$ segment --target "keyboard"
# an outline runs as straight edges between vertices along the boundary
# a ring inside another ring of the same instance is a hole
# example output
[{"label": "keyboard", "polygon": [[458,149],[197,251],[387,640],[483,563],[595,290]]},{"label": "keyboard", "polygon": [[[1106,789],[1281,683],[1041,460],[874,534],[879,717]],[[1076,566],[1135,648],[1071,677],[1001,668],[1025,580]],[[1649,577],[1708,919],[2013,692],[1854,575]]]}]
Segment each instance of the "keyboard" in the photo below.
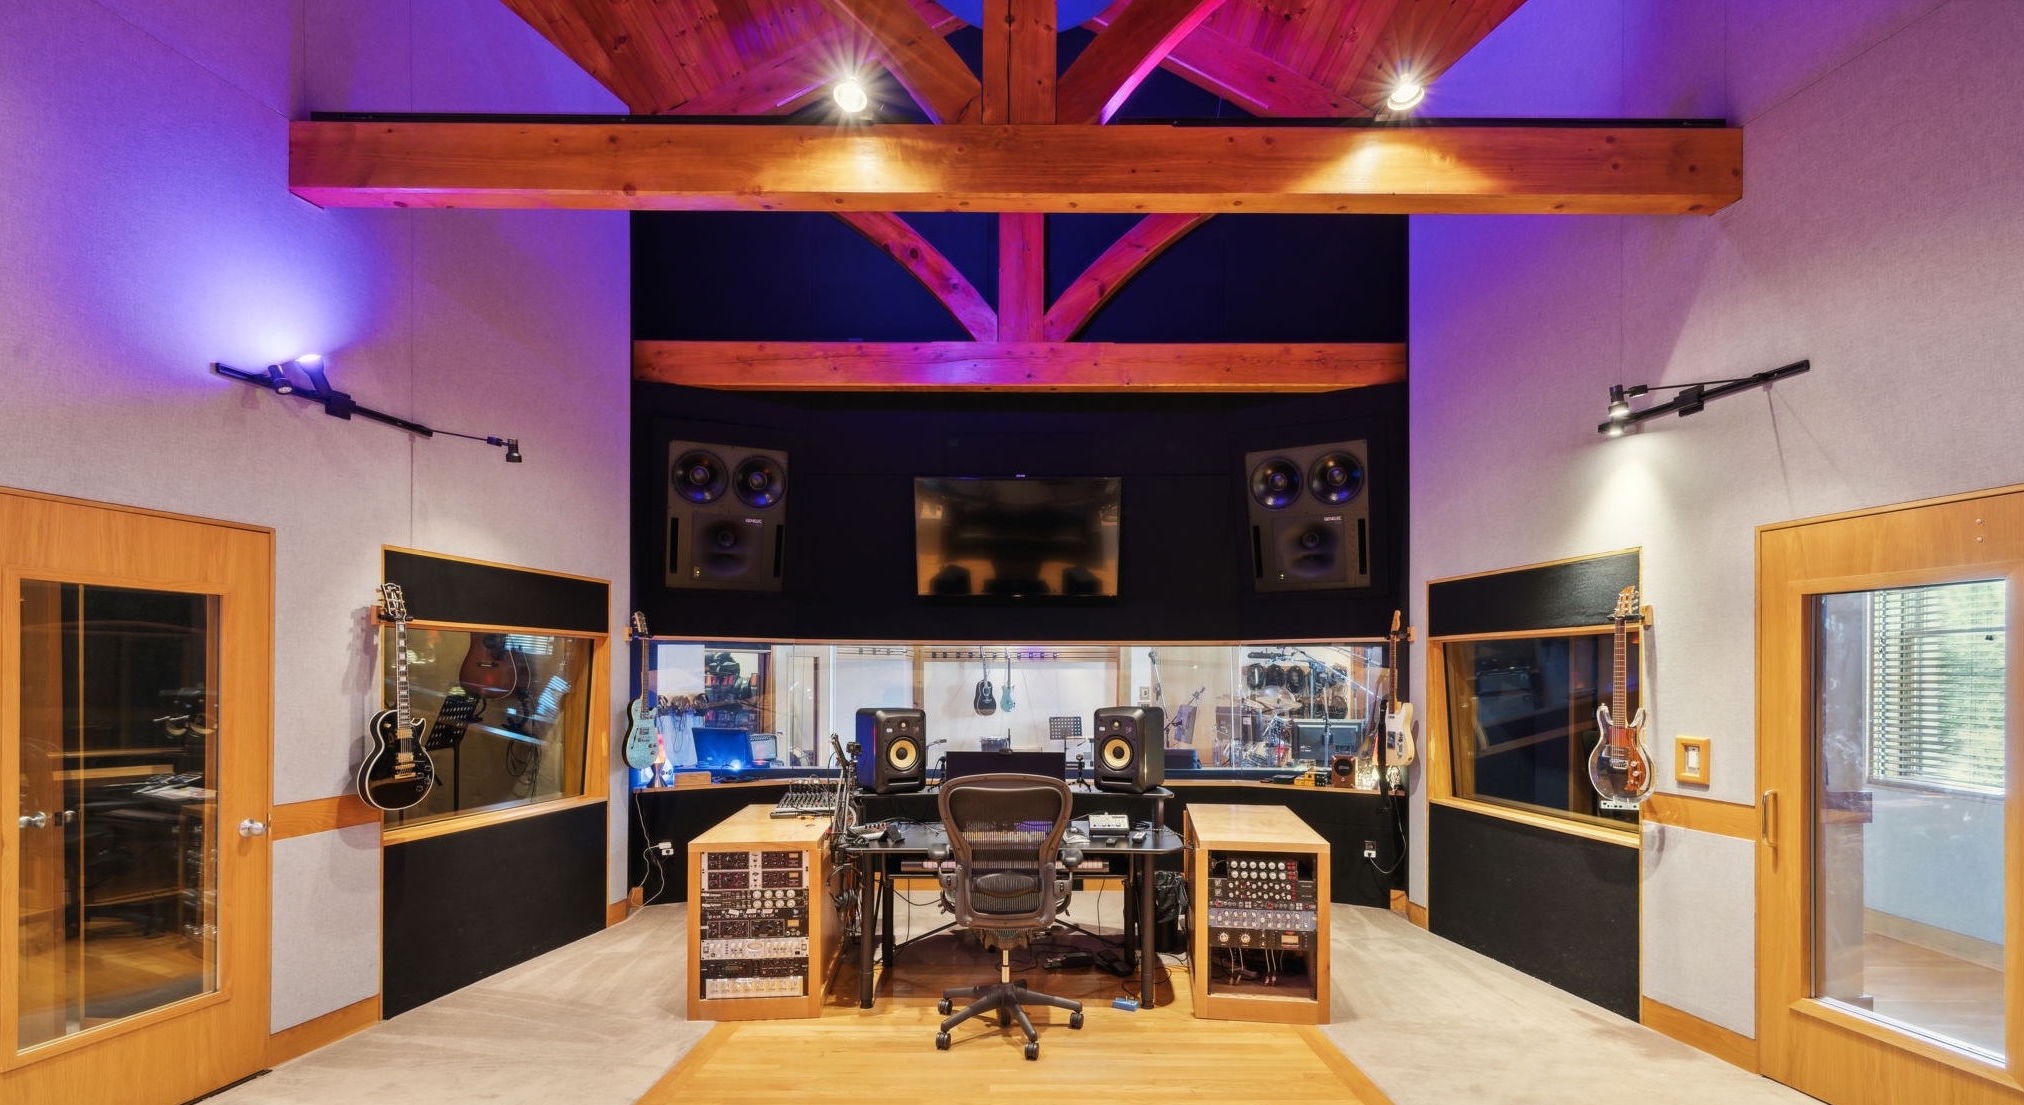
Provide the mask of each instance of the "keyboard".
[{"label": "keyboard", "polygon": [[785,818],[831,816],[835,813],[836,787],[835,781],[805,778],[792,781],[775,806],[771,814],[772,818]]}]

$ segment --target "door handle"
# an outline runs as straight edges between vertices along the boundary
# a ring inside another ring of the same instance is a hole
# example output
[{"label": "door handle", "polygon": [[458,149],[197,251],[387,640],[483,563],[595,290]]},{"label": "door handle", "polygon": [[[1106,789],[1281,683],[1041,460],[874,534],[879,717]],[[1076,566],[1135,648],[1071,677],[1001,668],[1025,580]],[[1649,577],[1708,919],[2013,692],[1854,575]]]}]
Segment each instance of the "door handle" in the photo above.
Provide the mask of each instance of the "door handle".
[{"label": "door handle", "polygon": [[46,811],[39,811],[31,815],[23,815],[17,818],[20,829],[43,829],[48,827],[52,820],[51,815]]},{"label": "door handle", "polygon": [[1777,847],[1776,830],[1777,789],[1763,791],[1760,801],[1760,834],[1765,845],[1775,851]]},{"label": "door handle", "polygon": [[239,823],[238,830],[240,835],[245,838],[252,838],[266,835],[269,829],[268,822],[247,818]]}]

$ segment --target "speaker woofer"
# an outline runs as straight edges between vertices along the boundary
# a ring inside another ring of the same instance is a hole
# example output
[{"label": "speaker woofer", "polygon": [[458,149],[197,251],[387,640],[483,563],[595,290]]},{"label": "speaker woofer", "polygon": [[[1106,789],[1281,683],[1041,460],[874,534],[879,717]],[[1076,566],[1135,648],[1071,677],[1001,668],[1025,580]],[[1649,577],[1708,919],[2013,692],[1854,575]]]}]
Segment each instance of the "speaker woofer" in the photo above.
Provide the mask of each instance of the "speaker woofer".
[{"label": "speaker woofer", "polygon": [[738,498],[748,506],[761,509],[777,504],[784,495],[785,487],[784,471],[778,462],[769,456],[755,455],[747,458],[738,465],[733,483]]},{"label": "speaker woofer", "polygon": [[671,481],[676,492],[683,500],[700,505],[712,503],[722,497],[729,484],[728,466],[716,454],[703,450],[691,450],[681,455],[671,467]]},{"label": "speaker woofer", "polygon": [[752,551],[747,540],[746,527],[737,520],[721,519],[706,524],[699,529],[693,563],[699,576],[710,578],[736,578],[745,574],[752,566]]},{"label": "speaker woofer", "polygon": [[1317,459],[1310,470],[1308,485],[1310,491],[1316,499],[1326,504],[1339,506],[1350,502],[1360,493],[1364,485],[1365,475],[1362,463],[1352,454],[1345,452],[1330,452]]},{"label": "speaker woofer", "polygon": [[886,758],[889,769],[897,773],[910,773],[919,761],[919,748],[917,742],[908,737],[896,737],[887,745]]},{"label": "speaker woofer", "polygon": [[1251,473],[1250,488],[1252,497],[1262,506],[1275,510],[1287,508],[1298,498],[1302,484],[1302,475],[1298,466],[1283,457],[1272,457],[1258,464]]},{"label": "speaker woofer", "polygon": [[1114,736],[1104,739],[1099,748],[1099,759],[1105,769],[1116,772],[1128,771],[1133,763],[1134,742],[1127,737]]}]

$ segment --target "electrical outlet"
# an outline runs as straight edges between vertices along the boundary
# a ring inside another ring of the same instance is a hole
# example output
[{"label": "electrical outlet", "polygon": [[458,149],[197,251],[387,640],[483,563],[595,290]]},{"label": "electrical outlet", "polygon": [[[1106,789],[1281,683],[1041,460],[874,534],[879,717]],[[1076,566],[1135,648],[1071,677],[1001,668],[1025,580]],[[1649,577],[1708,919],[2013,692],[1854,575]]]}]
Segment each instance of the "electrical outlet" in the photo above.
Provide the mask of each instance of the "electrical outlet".
[{"label": "electrical outlet", "polygon": [[1363,842],[1363,857],[1369,859],[1375,859],[1377,855],[1377,845],[1375,841],[1367,840]]},{"label": "electrical outlet", "polygon": [[663,856],[674,856],[674,844],[670,841],[661,841],[656,843],[654,847],[659,854]]}]

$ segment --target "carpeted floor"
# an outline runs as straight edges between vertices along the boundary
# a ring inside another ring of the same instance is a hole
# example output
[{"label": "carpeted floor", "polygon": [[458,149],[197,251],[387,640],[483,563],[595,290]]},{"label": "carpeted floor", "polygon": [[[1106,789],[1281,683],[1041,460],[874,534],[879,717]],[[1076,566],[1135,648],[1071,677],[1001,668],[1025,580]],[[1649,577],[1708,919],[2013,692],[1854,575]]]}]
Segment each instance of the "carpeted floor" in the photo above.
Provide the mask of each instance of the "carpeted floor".
[{"label": "carpeted floor", "polygon": [[[436,1105],[632,1105],[713,1026],[686,1020],[682,985],[686,970],[683,906],[652,906],[628,921],[313,1053],[215,1098],[216,1105],[355,1105],[362,1100]],[[1801,1105],[1812,1100],[1659,1035],[1426,932],[1385,911],[1337,906],[1334,918],[1332,1024],[1321,1030],[1397,1105],[1547,1105],[1635,1098],[1642,1105]]]}]

